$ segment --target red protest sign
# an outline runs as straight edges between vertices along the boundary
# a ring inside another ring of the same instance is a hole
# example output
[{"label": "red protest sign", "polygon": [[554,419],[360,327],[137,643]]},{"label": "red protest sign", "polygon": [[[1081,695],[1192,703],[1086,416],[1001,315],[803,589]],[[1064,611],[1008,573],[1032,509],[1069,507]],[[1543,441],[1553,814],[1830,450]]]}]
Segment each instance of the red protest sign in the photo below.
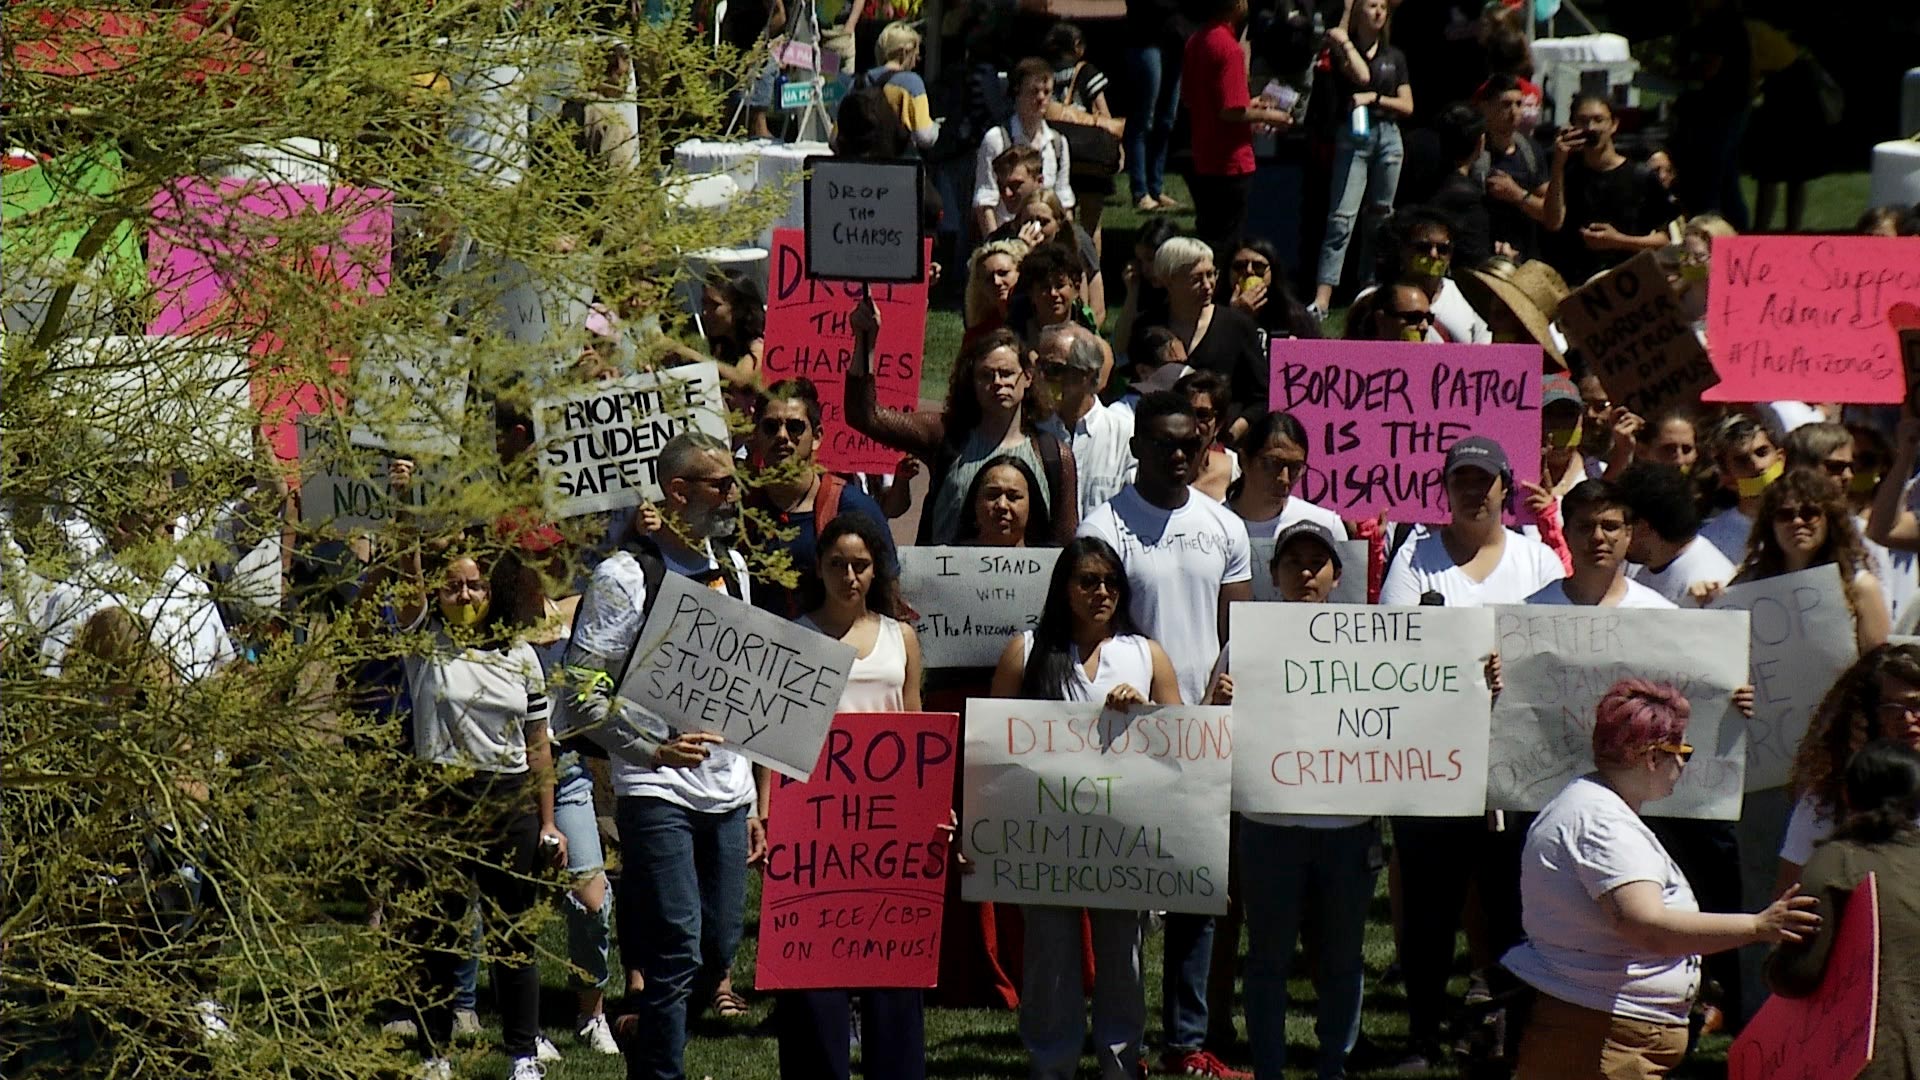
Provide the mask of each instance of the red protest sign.
[{"label": "red protest sign", "polygon": [[[764,355],[764,378],[767,383],[793,377],[809,377],[819,390],[823,411],[823,432],[817,459],[827,470],[892,473],[901,455],[848,428],[844,412],[845,377],[851,361],[854,340],[848,317],[862,296],[862,284],[820,281],[808,277],[803,231],[777,228],[773,236]],[[872,361],[879,404],[908,411],[918,407],[929,290],[925,280],[914,284],[874,284],[870,289],[882,322]]]},{"label": "red protest sign", "polygon": [[881,987],[928,988],[936,986],[944,894],[952,839],[945,828],[950,820],[959,720],[956,714],[896,713],[842,713],[836,717],[811,779],[803,782],[781,775],[773,777],[761,913],[761,941],[755,984],[760,990]]},{"label": "red protest sign", "polygon": [[1770,996],[1733,1044],[1728,1055],[1728,1080],[1853,1080],[1871,1059],[1877,1015],[1879,955],[1879,926],[1876,878],[1871,874],[1854,891],[1841,920],[1821,984],[1813,996],[1797,999]]},{"label": "red protest sign", "polygon": [[1812,402],[1893,403],[1903,401],[1906,391],[1899,345],[1887,314],[1894,301],[1920,293],[1920,245],[1904,238],[1817,236],[1739,236],[1714,240],[1708,299],[1708,352],[1723,381],[1702,395],[1705,400],[1736,402],[1795,400]]}]

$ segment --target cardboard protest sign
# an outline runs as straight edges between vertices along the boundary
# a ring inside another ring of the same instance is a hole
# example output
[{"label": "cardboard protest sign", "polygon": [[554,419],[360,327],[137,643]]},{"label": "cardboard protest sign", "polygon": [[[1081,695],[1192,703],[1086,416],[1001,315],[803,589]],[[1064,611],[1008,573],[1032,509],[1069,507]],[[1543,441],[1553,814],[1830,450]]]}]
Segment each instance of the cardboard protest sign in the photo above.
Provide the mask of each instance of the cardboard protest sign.
[{"label": "cardboard protest sign", "polygon": [[[1337,540],[1342,570],[1328,601],[1335,604],[1366,604],[1368,580],[1368,542],[1364,540]],[[1281,602],[1282,598],[1273,582],[1271,568],[1276,543],[1274,538],[1263,537],[1251,539],[1252,581],[1254,600]]]},{"label": "cardboard protest sign", "polygon": [[110,199],[119,187],[122,170],[119,155],[110,145],[69,153],[28,168],[5,173],[0,188],[0,320],[10,333],[37,333],[56,290],[70,280],[77,286],[68,301],[63,328],[81,333],[103,333],[111,324],[113,302],[137,297],[147,276],[132,219],[124,219],[114,226],[96,255],[84,266],[71,265],[78,248],[100,212],[93,199]]},{"label": "cardboard protest sign", "polygon": [[1672,797],[1646,805],[1646,815],[1734,821],[1740,814],[1746,758],[1746,726],[1731,697],[1747,680],[1747,621],[1743,612],[1500,604],[1494,608],[1496,646],[1502,661],[1503,691],[1494,703],[1487,808],[1537,812],[1572,779],[1593,769],[1591,742],[1597,704],[1617,681],[1630,677],[1671,685],[1688,699],[1692,711],[1685,738],[1696,749]]},{"label": "cardboard protest sign", "polygon": [[802,783],[784,775],[773,778],[761,912],[761,945],[754,985],[760,990],[881,987],[931,987],[936,986],[947,870],[951,860],[949,823],[958,750],[958,715],[843,713],[836,717],[811,779]]},{"label": "cardboard protest sign", "polygon": [[1836,679],[1858,656],[1851,612],[1839,573],[1831,564],[1750,583],[1729,586],[1709,607],[1750,613],[1750,681],[1755,689],[1755,715],[1746,722],[1748,734],[1745,791],[1759,791],[1787,784],[1793,759],[1821,700]]},{"label": "cardboard protest sign", "polygon": [[1705,394],[1706,400],[1736,402],[1787,400],[1857,403],[1898,403],[1907,397],[1900,346],[1888,313],[1894,302],[1920,294],[1920,247],[1907,238],[1793,235],[1724,237],[1714,241],[1708,293],[1708,334],[1710,354],[1723,382]]},{"label": "cardboard protest sign", "polygon": [[1852,892],[1846,903],[1818,990],[1806,998],[1769,997],[1730,1047],[1728,1057],[1728,1080],[1854,1080],[1871,1061],[1878,1019],[1881,948],[1877,874],[1869,874]]},{"label": "cardboard protest sign", "polygon": [[[153,198],[148,269],[158,310],[147,333],[209,335],[236,339],[258,358],[280,352],[286,312],[273,307],[297,282],[339,304],[385,292],[391,270],[392,194],[379,189],[339,186],[281,184],[188,177],[164,186]],[[271,446],[282,460],[299,457],[295,419],[330,404],[320,386],[281,374],[269,365],[255,367],[254,392]]]},{"label": "cardboard protest sign", "polygon": [[1295,493],[1348,519],[1369,518],[1385,510],[1392,521],[1439,522],[1448,519],[1441,474],[1445,452],[1458,440],[1476,434],[1500,442],[1514,467],[1516,482],[1537,482],[1541,455],[1541,350],[1535,345],[1487,345],[1276,339],[1271,344],[1270,408],[1292,412],[1315,442],[1314,455]]},{"label": "cardboard protest sign", "polygon": [[64,408],[106,444],[131,457],[163,453],[171,458],[192,461],[251,456],[256,422],[250,386],[251,366],[248,356],[221,341],[181,336],[113,336],[60,339],[50,351],[53,390]]},{"label": "cardboard protest sign", "polygon": [[[388,481],[388,469],[396,455],[375,449],[339,445],[330,429],[318,424],[296,424],[300,479],[298,504],[301,523],[308,525],[327,525],[339,529],[371,528],[391,521],[396,506]],[[417,469],[404,504],[422,510],[444,483],[430,464]]]},{"label": "cardboard protest sign", "polygon": [[1699,402],[1702,392],[1721,381],[1652,252],[1645,252],[1573,291],[1559,307],[1558,321],[1606,388],[1612,401],[1649,420],[1664,406]]},{"label": "cardboard protest sign", "polygon": [[925,668],[990,667],[996,664],[1011,635],[1036,627],[1047,595],[1055,560],[1053,554],[1024,549],[957,547],[900,547],[902,595],[919,615],[916,625]]},{"label": "cardboard protest sign", "polygon": [[725,404],[721,397],[717,367],[710,361],[591,384],[536,402],[534,437],[538,466],[553,515],[569,517],[636,505],[663,497],[656,468],[660,450],[676,435],[696,429],[723,441],[728,437]]},{"label": "cardboard protest sign", "polygon": [[928,255],[921,238],[922,186],[919,162],[868,160],[815,156],[807,158],[804,209],[808,275],[824,280],[914,283],[924,280]]},{"label": "cardboard protest sign", "polygon": [[352,410],[355,422],[348,435],[353,445],[381,449],[412,457],[450,457],[459,453],[470,374],[463,337],[444,342],[408,342],[390,334],[369,343],[352,365]]},{"label": "cardboard protest sign", "polygon": [[1491,695],[1485,677],[1485,660],[1491,649],[1493,615],[1488,609],[1421,607],[1412,608],[1256,602],[1234,604],[1231,611],[1236,712],[1233,795],[1236,812],[1336,814],[1472,815],[1485,809]]},{"label": "cardboard protest sign", "polygon": [[727,748],[784,775],[807,780],[819,758],[856,653],[852,647],[676,574],[667,574],[618,689],[619,696],[653,710],[671,729],[712,732],[725,737]]},{"label": "cardboard protest sign", "polygon": [[[893,473],[901,455],[848,428],[844,411],[846,373],[852,359],[854,340],[848,317],[861,298],[862,285],[818,281],[809,276],[801,230],[777,229],[773,232],[763,370],[765,382],[804,376],[817,385],[823,409],[823,429],[817,459],[827,470]],[[871,363],[880,405],[910,411],[918,407],[929,290],[923,281],[873,286],[870,293],[882,320]]]},{"label": "cardboard protest sign", "polygon": [[963,779],[966,795],[961,847],[978,869],[962,879],[962,896],[969,901],[1002,901],[1059,906],[1222,914],[1227,910],[1228,831],[1233,744],[1229,709],[1170,705],[1107,713],[1099,704],[975,699],[968,701]]}]

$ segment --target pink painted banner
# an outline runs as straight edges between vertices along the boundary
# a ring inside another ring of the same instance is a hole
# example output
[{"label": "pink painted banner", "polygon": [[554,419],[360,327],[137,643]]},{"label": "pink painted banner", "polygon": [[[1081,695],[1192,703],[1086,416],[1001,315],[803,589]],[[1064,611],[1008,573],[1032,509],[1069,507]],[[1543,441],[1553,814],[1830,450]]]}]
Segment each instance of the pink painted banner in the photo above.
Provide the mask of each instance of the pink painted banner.
[{"label": "pink painted banner", "polygon": [[1723,380],[1702,395],[1705,400],[1735,402],[1794,400],[1811,402],[1896,403],[1906,396],[1900,345],[1888,312],[1898,302],[1920,295],[1920,244],[1909,238],[1818,236],[1739,236],[1714,240],[1708,292],[1708,342],[1711,361]]},{"label": "pink painted banner", "polygon": [[1853,1080],[1871,1060],[1875,1038],[1881,957],[1876,876],[1870,874],[1852,893],[1834,940],[1821,984],[1813,996],[1797,999],[1770,996],[1733,1044],[1728,1055],[1728,1080]]},{"label": "pink painted banner", "polygon": [[[848,428],[844,414],[845,373],[852,357],[853,335],[847,319],[860,299],[863,287],[860,283],[818,281],[807,278],[803,231],[796,229],[775,229],[770,266],[764,366],[766,382],[805,376],[818,387],[823,410],[823,437],[818,450],[818,463],[830,470],[893,474],[902,455]],[[928,302],[928,284],[924,281],[911,284],[875,284],[870,289],[882,322],[872,362],[879,404],[911,412],[918,407]]]},{"label": "pink painted banner", "polygon": [[881,987],[926,988],[936,986],[947,871],[951,860],[950,818],[957,751],[959,716],[945,713],[844,713],[837,715],[810,781],[773,777],[755,987],[762,990]]},{"label": "pink painted banner", "polygon": [[[1349,520],[1371,518],[1383,510],[1396,522],[1442,522],[1449,516],[1440,474],[1446,451],[1458,440],[1475,435],[1493,438],[1506,450],[1517,483],[1538,481],[1541,461],[1542,353],[1538,346],[1278,339],[1271,343],[1270,408],[1291,412],[1305,427],[1310,441],[1307,470],[1293,492]],[[1517,494],[1512,504],[1523,509],[1523,496]]]},{"label": "pink painted banner", "polygon": [[[147,328],[149,335],[212,335],[245,340],[256,357],[272,356],[283,347],[271,311],[275,291],[285,289],[284,278],[262,272],[270,267],[308,276],[328,303],[343,304],[385,292],[390,276],[392,241],[392,195],[384,190],[343,186],[299,185],[188,177],[170,184],[153,197],[148,274],[156,290],[157,313]],[[298,457],[297,417],[319,411],[326,403],[322,389],[311,383],[268,378],[256,367],[255,402],[266,418],[264,429],[278,456],[289,461]],[[335,371],[343,371],[351,342],[332,348]]]}]

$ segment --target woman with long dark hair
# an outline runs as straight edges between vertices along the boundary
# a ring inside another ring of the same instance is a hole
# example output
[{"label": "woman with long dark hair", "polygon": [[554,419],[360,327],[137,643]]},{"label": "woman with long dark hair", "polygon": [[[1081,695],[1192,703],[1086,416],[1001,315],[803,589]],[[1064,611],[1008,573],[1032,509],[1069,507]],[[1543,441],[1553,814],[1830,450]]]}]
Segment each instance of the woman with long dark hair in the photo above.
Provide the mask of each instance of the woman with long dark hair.
[{"label": "woman with long dark hair", "polygon": [[1253,419],[1238,446],[1240,476],[1229,490],[1227,504],[1246,524],[1251,538],[1273,538],[1293,523],[1303,520],[1317,522],[1339,539],[1347,538],[1347,527],[1337,514],[1307,501],[1295,492],[1307,474],[1311,442],[1303,425],[1290,413],[1272,410]]},{"label": "woman with long dark hair", "polygon": [[1276,247],[1264,237],[1248,236],[1237,239],[1224,250],[1231,252],[1226,272],[1220,276],[1218,302],[1229,304],[1253,320],[1261,331],[1261,353],[1265,356],[1269,342],[1275,338],[1320,339],[1323,335],[1320,323],[1295,296]]},{"label": "woman with long dark hair", "polygon": [[[880,525],[865,515],[837,515],[819,534],[817,573],[807,580],[808,610],[798,623],[853,647],[856,655],[839,704],[839,714],[917,712],[921,710],[921,651],[914,628],[895,617],[902,611],[898,579]],[[851,993],[843,989],[818,989],[782,993],[776,1009],[781,1076],[845,1080],[850,1076]],[[863,1070],[865,1076],[892,1080],[918,1080],[925,1075],[924,1011],[921,990],[876,988],[860,991]]]},{"label": "woman with long dark hair", "polygon": [[1029,466],[1017,456],[1003,454],[988,461],[977,474],[966,496],[957,541],[963,544],[993,547],[1050,547],[1053,541],[1052,520],[1044,503],[1037,500],[1039,481]]},{"label": "woman with long dark hair", "polygon": [[727,267],[710,270],[702,289],[701,318],[703,331],[713,359],[717,361],[721,377],[731,387],[756,390],[764,358],[766,303],[763,291],[757,282],[739,269]]},{"label": "woman with long dark hair", "polygon": [[[1122,711],[1145,704],[1180,704],[1180,691],[1171,661],[1161,645],[1139,633],[1130,615],[1130,587],[1121,557],[1102,539],[1081,536],[1066,546],[1056,561],[1047,598],[1037,627],[1010,638],[993,679],[993,697],[1104,703],[1106,709]],[[1080,908],[1027,905],[1020,1029],[1035,1080],[1070,1080],[1075,1074],[1086,1031],[1082,981]],[[1141,947],[1144,912],[1089,910],[1095,966],[1092,1012],[1093,1041],[1103,1079],[1116,1080],[1138,1076],[1146,1013]]]}]

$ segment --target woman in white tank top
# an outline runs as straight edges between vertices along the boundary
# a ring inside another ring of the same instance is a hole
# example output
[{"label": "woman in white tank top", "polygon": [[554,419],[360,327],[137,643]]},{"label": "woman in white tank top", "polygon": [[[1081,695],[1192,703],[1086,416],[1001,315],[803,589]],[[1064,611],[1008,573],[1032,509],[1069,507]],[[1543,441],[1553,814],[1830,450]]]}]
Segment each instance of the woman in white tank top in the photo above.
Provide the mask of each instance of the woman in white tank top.
[{"label": "woman in white tank top", "polygon": [[[885,549],[879,526],[860,513],[836,516],[818,538],[818,584],[809,583],[808,610],[799,623],[852,646],[857,653],[838,707],[840,713],[921,711],[921,649],[914,630],[889,614],[900,610],[897,572],[882,556]],[[852,994],[847,990],[783,991],[775,1010],[781,1077],[849,1080]],[[861,989],[862,1073],[872,1080],[925,1080],[923,993],[917,989]]]},{"label": "woman in white tank top", "polygon": [[[1108,709],[1123,710],[1142,704],[1180,704],[1177,676],[1161,645],[1137,632],[1129,613],[1130,589],[1120,556],[1102,539],[1081,536],[1062,550],[1055,567],[1048,596],[1037,629],[1011,637],[999,662],[991,688],[995,697],[1104,703]],[[1075,1075],[1086,1027],[1081,981],[1081,908],[1027,905],[1022,908],[1026,926],[1019,1030],[1030,1057],[1029,1075],[1037,1080],[1069,1080]],[[1139,1048],[1144,1036],[1146,1012],[1141,956],[1143,912],[1089,910],[1094,951],[1093,1040],[1103,1080],[1131,1080],[1139,1075]]]}]

